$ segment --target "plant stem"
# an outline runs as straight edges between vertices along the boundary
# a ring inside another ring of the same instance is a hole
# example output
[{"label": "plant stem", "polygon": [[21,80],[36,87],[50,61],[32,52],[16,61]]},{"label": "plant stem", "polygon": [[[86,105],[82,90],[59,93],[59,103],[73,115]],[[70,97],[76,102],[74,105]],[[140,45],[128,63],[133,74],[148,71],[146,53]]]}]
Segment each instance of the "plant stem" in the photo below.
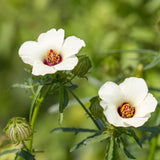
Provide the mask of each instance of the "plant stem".
[{"label": "plant stem", "polygon": [[[35,107],[32,118],[30,123],[32,130],[33,134],[34,134],[35,124],[39,111],[41,105],[43,101],[43,98],[41,98]],[[32,134],[30,141],[28,143],[28,148],[31,153],[32,151],[32,146],[33,140],[33,136]]]},{"label": "plant stem", "polygon": [[152,139],[151,144],[150,151],[148,160],[155,160],[155,153],[157,144],[158,136],[156,136]]},{"label": "plant stem", "polygon": [[[158,134],[154,136],[151,141],[150,146],[150,151],[149,155],[148,160],[155,160],[155,155],[158,141],[159,135],[160,134]],[[156,126],[159,125],[159,121],[160,109],[158,109],[155,115],[155,124]]]},{"label": "plant stem", "polygon": [[31,122],[32,115],[33,113],[33,109],[38,96],[43,86],[41,85],[39,86],[38,86],[37,90],[31,103],[30,112],[29,118],[29,122]]},{"label": "plant stem", "polygon": [[68,89],[69,91],[77,101],[82,107],[89,116],[94,123],[97,127],[100,131],[101,129],[101,128],[94,118],[90,113],[88,110],[80,100],[71,90],[72,89]]},{"label": "plant stem", "polygon": [[[51,87],[51,85],[49,85],[44,94],[40,99],[40,93],[42,92],[40,92],[43,86],[39,86],[36,93],[38,93],[38,95],[35,95],[36,99],[35,97],[34,104],[31,103],[31,108],[37,101],[37,103],[34,109],[30,123],[32,129],[33,135],[34,133],[36,120],[37,120],[38,115],[41,105],[45,99],[48,94],[49,91]],[[31,154],[32,152],[33,137],[33,136],[32,134],[31,138],[28,143],[28,149],[30,152]]]}]

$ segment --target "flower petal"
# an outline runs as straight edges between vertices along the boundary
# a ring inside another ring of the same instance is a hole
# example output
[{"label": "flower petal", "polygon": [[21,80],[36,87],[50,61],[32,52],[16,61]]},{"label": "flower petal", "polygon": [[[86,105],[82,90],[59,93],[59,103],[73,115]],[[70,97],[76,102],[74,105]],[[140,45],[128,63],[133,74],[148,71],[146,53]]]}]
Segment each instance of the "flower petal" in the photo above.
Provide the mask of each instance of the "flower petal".
[{"label": "flower petal", "polygon": [[148,92],[148,90],[147,86],[145,82],[142,78],[131,77],[126,79],[124,79],[126,80],[119,85],[119,86],[121,89],[124,95],[124,97],[125,101],[129,103],[134,106],[138,106],[136,105],[139,104],[146,96]]},{"label": "flower petal", "polygon": [[139,127],[143,125],[150,117],[150,115],[149,113],[146,117],[142,118],[135,118],[137,117],[128,118],[124,119],[126,118],[123,119],[124,124],[129,125],[127,126]]},{"label": "flower petal", "polygon": [[40,61],[36,61],[33,65],[32,74],[38,76],[38,75],[42,75],[43,77],[43,75],[55,73],[57,70],[54,69],[54,67],[48,66],[44,64],[42,64],[44,63]]},{"label": "flower petal", "polygon": [[107,82],[103,85],[102,85],[98,93],[100,98],[104,101],[109,105],[111,104],[117,106],[117,107],[123,103],[123,95],[118,85],[112,82]]},{"label": "flower petal", "polygon": [[64,40],[64,30],[62,29],[60,29],[56,31],[56,29],[52,29],[48,31],[48,32],[40,34],[38,38],[38,43],[44,47],[47,49],[45,50],[54,49],[58,52],[59,52]]},{"label": "flower petal", "polygon": [[41,58],[41,56],[42,50],[38,43],[33,41],[26,41],[28,42],[24,42],[21,46],[18,52],[19,52],[19,56],[21,57],[25,64],[26,63],[32,65],[33,65],[34,61]]},{"label": "flower petal", "polygon": [[130,125],[125,123],[124,124],[123,120],[119,115],[117,111],[117,107],[113,105],[112,106],[110,105],[104,112],[105,115],[109,123],[110,123],[115,126],[120,127],[127,127]]},{"label": "flower petal", "polygon": [[63,60],[62,61],[62,62],[54,66],[55,69],[58,70],[71,70],[76,66],[78,62],[78,58],[76,56],[72,56],[72,57],[67,58]]},{"label": "flower petal", "polygon": [[77,54],[82,47],[85,47],[85,42],[82,40],[74,36],[69,36],[71,37],[66,38],[63,45],[61,50],[61,54],[65,57],[67,57]]},{"label": "flower petal", "polygon": [[148,114],[155,111],[157,103],[157,101],[153,96],[152,94],[148,93],[148,94],[144,99],[136,108],[136,112],[135,117],[144,117]]}]

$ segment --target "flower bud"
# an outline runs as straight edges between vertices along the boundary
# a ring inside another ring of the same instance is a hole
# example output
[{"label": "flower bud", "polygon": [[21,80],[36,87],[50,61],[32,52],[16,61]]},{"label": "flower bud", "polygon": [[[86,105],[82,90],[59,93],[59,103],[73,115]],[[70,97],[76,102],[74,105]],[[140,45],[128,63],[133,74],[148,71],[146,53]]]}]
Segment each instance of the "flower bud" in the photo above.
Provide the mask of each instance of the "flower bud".
[{"label": "flower bud", "polygon": [[79,60],[77,65],[76,66],[72,71],[73,74],[79,76],[80,77],[84,77],[87,72],[88,74],[88,72],[91,67],[91,62],[88,56],[84,55],[82,55],[78,57]]},{"label": "flower bud", "polygon": [[26,120],[25,118],[17,117],[10,119],[7,125],[4,129],[5,134],[9,137],[12,142],[15,143],[19,144],[21,141],[25,141],[29,139],[32,134],[32,130],[30,126]]}]

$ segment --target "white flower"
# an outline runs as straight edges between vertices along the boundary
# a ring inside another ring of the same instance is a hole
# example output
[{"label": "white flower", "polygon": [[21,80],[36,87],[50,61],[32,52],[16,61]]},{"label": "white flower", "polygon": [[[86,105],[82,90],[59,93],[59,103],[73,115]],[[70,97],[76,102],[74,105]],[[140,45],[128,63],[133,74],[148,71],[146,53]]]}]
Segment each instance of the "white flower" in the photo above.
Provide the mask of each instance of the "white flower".
[{"label": "white flower", "polygon": [[148,93],[148,88],[145,82],[142,78],[130,77],[131,78],[126,78],[125,81],[118,85],[112,82],[107,82],[103,85],[102,86],[99,91],[99,96],[101,99],[100,105],[104,108],[104,113],[109,123],[113,124],[114,126],[121,127],[127,127],[132,126],[137,127],[141,126],[150,118],[151,114],[151,112],[154,112],[157,104],[157,100],[154,98],[152,94]]},{"label": "white flower", "polygon": [[33,41],[28,41],[23,43],[20,48],[19,50],[19,54],[22,59],[24,62],[33,66],[32,73],[32,74],[37,75],[53,74],[57,71],[64,70],[71,70],[75,67],[78,62],[78,58],[74,55],[78,53],[81,48],[85,46],[85,42],[82,40],[74,36],[67,37],[64,41],[64,30],[60,29],[56,31],[56,29],[52,29],[48,31],[48,32],[40,34],[38,38],[37,42]]}]

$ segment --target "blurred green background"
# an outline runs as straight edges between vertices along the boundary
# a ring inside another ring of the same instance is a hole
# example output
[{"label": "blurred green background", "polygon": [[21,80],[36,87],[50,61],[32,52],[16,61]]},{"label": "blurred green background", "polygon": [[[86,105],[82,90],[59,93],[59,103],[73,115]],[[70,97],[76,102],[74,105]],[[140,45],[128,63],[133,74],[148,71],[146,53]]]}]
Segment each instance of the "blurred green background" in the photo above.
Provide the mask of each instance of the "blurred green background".
[{"label": "blurred green background", "polygon": [[[160,0],[31,0],[0,0],[0,136],[2,137],[3,133],[3,129],[9,119],[15,116],[22,116],[28,118],[29,109],[31,100],[29,97],[32,94],[27,90],[16,88],[9,88],[15,83],[23,83],[28,75],[24,70],[25,67],[29,69],[29,66],[24,64],[18,55],[18,49],[23,42],[30,40],[36,40],[39,34],[47,31],[52,28],[63,28],[65,31],[65,37],[74,35],[84,40],[87,46],[81,50],[79,54],[85,54],[90,56],[93,66],[88,75],[88,81],[85,79],[73,81],[80,86],[75,93],[81,98],[90,97],[97,95],[98,90],[101,85],[108,80],[119,81],[129,76],[139,76],[144,78],[150,87],[160,88],[160,78],[159,65],[143,72],[142,68],[153,60],[154,56],[149,57],[147,53],[115,51],[114,54],[110,54],[109,50],[116,49],[128,50],[137,49],[146,49],[159,51],[160,47],[160,13],[159,15],[160,4]],[[47,112],[50,106],[57,103],[57,95],[48,97],[47,101],[43,105],[37,123],[34,145],[37,150],[44,150],[44,153],[37,154],[37,160],[100,160],[104,158],[106,143],[99,143],[79,150],[72,153],[68,149],[88,135],[84,134],[76,136],[70,133],[49,134],[50,130],[58,126],[58,117],[57,112],[51,113]],[[64,121],[62,126],[75,127],[95,128],[94,124],[87,117],[85,113],[77,103],[66,109],[65,114]],[[146,141],[142,150],[133,141],[129,139],[132,145],[128,146],[137,159],[146,160],[148,156],[150,142]],[[148,123],[148,125],[154,125],[160,121],[153,118]],[[121,153],[119,159],[125,160],[123,153]],[[160,154],[157,150],[156,155],[157,159],[160,159]],[[0,142],[0,151],[2,150],[2,146]],[[158,97],[158,93],[154,93]],[[87,107],[90,104],[86,103]]]}]

